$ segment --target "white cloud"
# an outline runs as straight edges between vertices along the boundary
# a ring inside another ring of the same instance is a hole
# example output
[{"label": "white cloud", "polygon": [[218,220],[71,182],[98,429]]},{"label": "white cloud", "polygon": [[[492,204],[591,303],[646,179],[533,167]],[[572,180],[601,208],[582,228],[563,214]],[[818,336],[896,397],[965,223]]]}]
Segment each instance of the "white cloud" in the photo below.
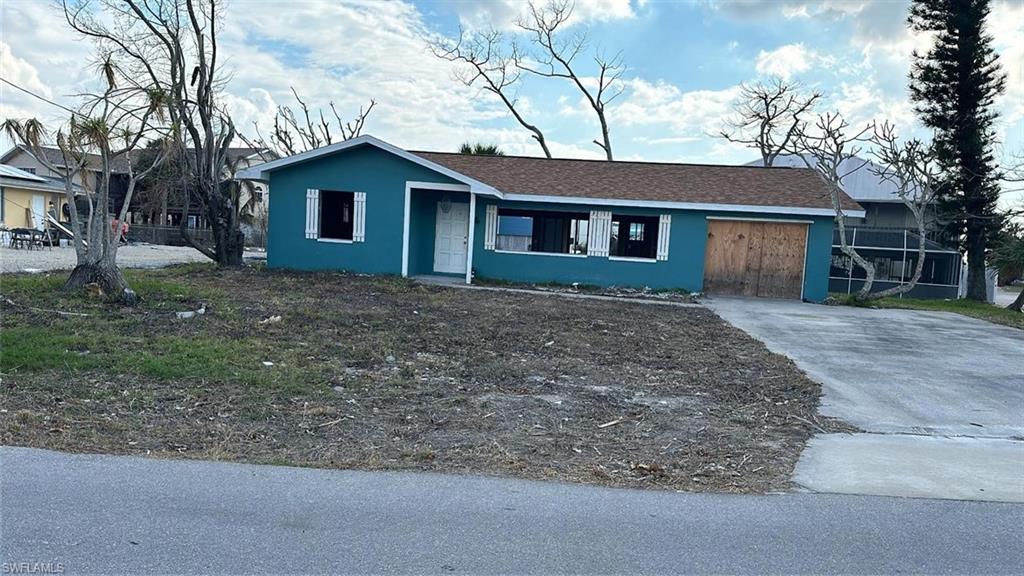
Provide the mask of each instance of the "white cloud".
[{"label": "white cloud", "polygon": [[739,85],[720,90],[704,90],[684,91],[676,86],[663,81],[651,82],[637,78],[626,81],[628,87],[622,101],[610,109],[610,119],[619,126],[667,127],[671,137],[702,136],[718,128],[723,118],[729,114],[733,102],[739,94]]},{"label": "white cloud", "polygon": [[1000,56],[1000,63],[1007,77],[1006,91],[1000,102],[1004,108],[1002,122],[1010,124],[1024,120],[1024,3],[1006,1],[994,3],[988,23],[988,30],[993,38],[993,43]]},{"label": "white cloud", "polygon": [[760,51],[756,60],[755,67],[758,74],[776,76],[788,80],[817,66],[829,67],[835,62],[834,58],[824,56],[813,50],[807,48],[801,43],[783,45],[771,51]]},{"label": "white cloud", "polygon": [[3,73],[4,78],[27,89],[41,94],[46,97],[52,97],[52,90],[40,80],[37,69],[27,61],[14,55],[9,45],[0,39],[0,69]]},{"label": "white cloud", "polygon": [[[480,29],[493,28],[501,30],[515,28],[516,20],[528,14],[529,4],[524,0],[477,0],[475,1],[463,1],[454,3],[461,24],[468,29]],[[570,25],[594,21],[607,21],[632,18],[636,15],[629,0],[577,0],[571,19],[566,23]],[[537,4],[543,6],[543,0],[538,0]],[[642,1],[638,6],[643,7]]]}]

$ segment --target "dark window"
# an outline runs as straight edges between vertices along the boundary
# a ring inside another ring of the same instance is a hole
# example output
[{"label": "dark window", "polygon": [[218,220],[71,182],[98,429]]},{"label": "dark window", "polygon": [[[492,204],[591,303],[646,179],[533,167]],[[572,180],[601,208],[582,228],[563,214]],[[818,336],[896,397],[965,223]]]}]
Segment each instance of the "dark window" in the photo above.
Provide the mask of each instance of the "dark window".
[{"label": "dark window", "polygon": [[320,226],[319,237],[329,239],[353,240],[354,207],[354,192],[327,191],[320,190]]},{"label": "dark window", "polygon": [[609,256],[655,259],[657,254],[657,240],[659,221],[658,216],[636,216],[613,214],[612,221]]},{"label": "dark window", "polygon": [[546,211],[499,209],[495,249],[510,251],[573,254],[586,254],[589,225],[589,214]]},{"label": "dark window", "polygon": [[38,170],[34,167],[24,167],[19,169],[30,174],[36,175]]}]

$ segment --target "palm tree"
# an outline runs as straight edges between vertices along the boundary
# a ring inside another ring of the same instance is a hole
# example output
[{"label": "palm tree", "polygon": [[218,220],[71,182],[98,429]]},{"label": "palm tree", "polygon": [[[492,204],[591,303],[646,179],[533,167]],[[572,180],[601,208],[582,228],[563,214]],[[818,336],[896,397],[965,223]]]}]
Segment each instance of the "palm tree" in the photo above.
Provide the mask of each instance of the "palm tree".
[{"label": "palm tree", "polygon": [[[1001,271],[1015,271],[1019,274],[1024,268],[1024,234],[1010,236],[994,251],[991,261],[992,265]],[[1024,312],[1024,288],[1013,302],[1006,308],[1020,312]]]},{"label": "palm tree", "polygon": [[458,151],[459,154],[480,155],[503,156],[506,154],[495,144],[485,144],[478,142],[474,144],[467,142],[461,145]]}]

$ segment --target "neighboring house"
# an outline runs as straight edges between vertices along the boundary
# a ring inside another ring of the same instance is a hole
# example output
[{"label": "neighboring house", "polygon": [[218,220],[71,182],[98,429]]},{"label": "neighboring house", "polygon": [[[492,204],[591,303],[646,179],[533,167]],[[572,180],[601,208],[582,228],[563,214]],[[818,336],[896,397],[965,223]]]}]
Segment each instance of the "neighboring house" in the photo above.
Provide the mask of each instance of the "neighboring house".
[{"label": "neighboring house", "polygon": [[[876,270],[874,290],[882,290],[907,281],[913,276],[917,263],[918,238],[916,218],[897,193],[898,187],[894,181],[878,176],[879,166],[868,160],[855,157],[843,161],[839,168],[844,177],[842,187],[849,196],[864,208],[863,216],[846,215],[847,242],[860,254],[874,263]],[[926,253],[922,277],[916,286],[904,296],[920,298],[958,298],[962,258],[954,241],[947,236],[934,216],[934,209],[930,208],[926,214]],[[830,292],[851,293],[859,290],[866,275],[864,270],[852,264],[852,259],[842,253],[838,229],[834,232],[832,264],[830,274],[829,288]],[[796,154],[777,157],[773,166],[806,167],[805,160]],[[751,166],[761,166],[760,160],[747,164]]]},{"label": "neighboring house", "polygon": [[[0,165],[0,226],[7,229],[22,228],[34,228],[42,231],[47,227],[46,218],[47,213],[55,214],[59,221],[64,222],[69,220],[65,188],[65,182],[61,179],[41,176],[8,166]],[[75,186],[76,193],[81,187]]]},{"label": "neighboring house", "polygon": [[[205,228],[205,220],[199,201],[193,197],[188,209],[183,211],[181,206],[166,206],[165,222],[157,215],[141,209],[136,195],[125,220],[134,225],[179,226],[183,218],[187,218],[186,225],[191,228]],[[34,175],[50,178],[60,178],[61,174],[48,169],[47,165],[37,159],[28,148],[19,145],[0,156],[0,165],[12,166]],[[127,190],[128,180],[128,165],[126,159],[122,156],[113,160],[110,194],[110,210],[114,213],[119,212]],[[265,187],[256,182],[253,187],[243,187],[240,191],[240,205],[245,207],[257,221],[262,213],[265,220],[268,204]],[[228,148],[227,156],[229,164],[241,168],[261,162],[260,150],[248,147]],[[87,154],[87,168],[75,177],[75,184],[80,186],[84,183],[94,191],[101,175],[99,155]],[[58,148],[44,147],[42,151],[48,163],[58,167],[64,167],[63,155]],[[146,235],[147,239],[158,240],[164,236]],[[132,152],[137,155],[143,154],[143,149]]]},{"label": "neighboring house", "polygon": [[[406,151],[369,136],[361,137],[253,167],[238,174],[240,178],[266,181],[271,194],[268,257],[270,267],[402,275],[448,275],[471,283],[474,277],[524,282],[550,282],[629,286],[820,300],[827,296],[833,216],[825,183],[811,170],[471,155]],[[844,196],[842,202],[851,215],[862,216],[859,205]]]}]

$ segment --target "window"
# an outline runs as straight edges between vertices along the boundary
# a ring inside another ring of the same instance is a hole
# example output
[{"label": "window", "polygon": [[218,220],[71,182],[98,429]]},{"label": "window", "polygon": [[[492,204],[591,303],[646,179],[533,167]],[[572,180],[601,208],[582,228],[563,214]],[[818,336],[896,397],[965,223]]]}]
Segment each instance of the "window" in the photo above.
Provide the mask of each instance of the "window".
[{"label": "window", "polygon": [[589,213],[577,213],[528,210],[499,209],[497,213],[497,226],[494,249],[507,251],[583,255],[587,254],[587,241],[589,229]]},{"label": "window", "polygon": [[659,225],[659,217],[635,216],[612,214],[611,233],[609,255],[615,257],[623,257],[653,259],[657,257]]},{"label": "window", "polygon": [[354,224],[355,201],[353,192],[330,191],[322,190],[320,194],[320,219],[319,238],[342,240],[353,240]]},{"label": "window", "polygon": [[21,167],[23,168],[18,168],[18,169],[28,173],[31,174],[36,175],[38,170],[34,167]]}]

